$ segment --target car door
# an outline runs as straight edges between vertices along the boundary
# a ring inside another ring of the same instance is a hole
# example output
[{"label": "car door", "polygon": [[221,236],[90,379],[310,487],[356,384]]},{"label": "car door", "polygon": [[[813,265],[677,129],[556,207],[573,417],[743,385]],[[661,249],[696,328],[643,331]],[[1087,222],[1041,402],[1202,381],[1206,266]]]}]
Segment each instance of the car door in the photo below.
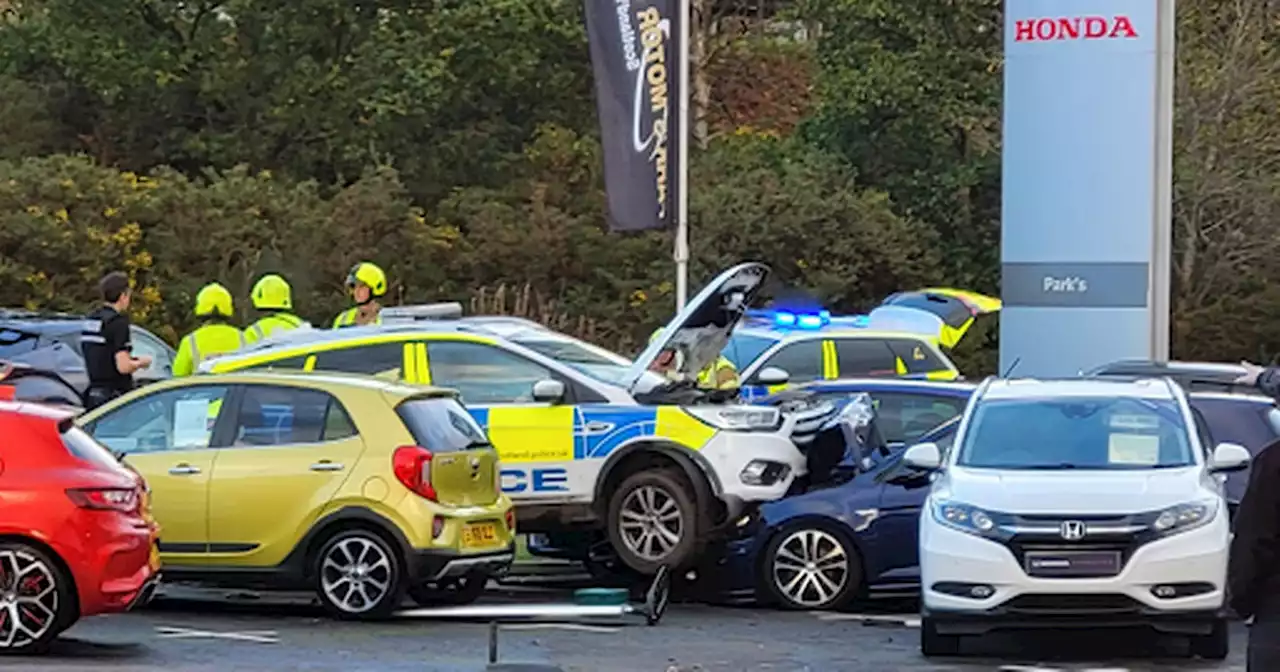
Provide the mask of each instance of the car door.
[{"label": "car door", "polygon": [[125,461],[145,478],[150,488],[153,513],[161,527],[159,546],[167,561],[182,564],[200,564],[207,561],[209,482],[222,440],[215,431],[226,418],[228,387],[219,385],[194,385],[162,390],[141,397],[97,417],[84,429],[113,451],[126,453]]},{"label": "car door", "polygon": [[[783,344],[771,353],[766,353],[744,382],[741,393],[744,399],[750,400],[777,392],[789,386],[824,379],[824,364],[826,357],[824,350],[824,343],[821,339],[813,338]],[[774,366],[789,373],[788,385],[764,386],[754,379],[763,369]]]},{"label": "car door", "polygon": [[344,348],[321,351],[309,356],[304,362],[303,368],[307,370],[330,371],[370,375],[394,380],[403,378],[407,380],[411,378],[412,370],[410,366],[414,344],[404,340],[396,340],[374,343],[362,344]]},{"label": "car door", "polygon": [[967,398],[930,394],[903,392],[872,391],[868,393],[876,404],[877,423],[887,444],[910,444],[916,442],[921,436],[962,412],[967,402]]},{"label": "car door", "polygon": [[906,369],[883,338],[834,338],[835,353],[838,376],[842,378],[857,377],[890,377],[906,374]]},{"label": "car door", "polygon": [[[921,509],[927,497],[931,481],[929,473],[917,470],[902,463],[900,450],[874,478],[882,486],[879,508],[879,518],[874,529],[878,542],[889,548],[900,550],[891,556],[892,563],[885,566],[880,581],[897,582],[916,582],[919,576],[918,533]],[[925,437],[936,443],[942,452],[948,450],[955,436],[956,425]]]},{"label": "car door", "polygon": [[345,406],[335,397],[321,390],[283,385],[252,384],[236,387],[231,403],[236,409],[230,421],[230,439],[217,458],[209,488],[209,543],[211,560],[223,566],[274,566],[283,560],[350,474],[365,447]]},{"label": "car door", "polygon": [[516,499],[566,497],[569,493],[572,464],[578,455],[575,449],[575,429],[582,424],[572,397],[572,386],[566,384],[567,398],[559,403],[534,402],[532,395],[533,385],[540,380],[558,379],[552,371],[522,356],[490,344],[472,341],[443,339],[429,341],[425,350],[431,384],[458,390],[462,401],[488,435],[497,450],[502,466],[503,489]]}]

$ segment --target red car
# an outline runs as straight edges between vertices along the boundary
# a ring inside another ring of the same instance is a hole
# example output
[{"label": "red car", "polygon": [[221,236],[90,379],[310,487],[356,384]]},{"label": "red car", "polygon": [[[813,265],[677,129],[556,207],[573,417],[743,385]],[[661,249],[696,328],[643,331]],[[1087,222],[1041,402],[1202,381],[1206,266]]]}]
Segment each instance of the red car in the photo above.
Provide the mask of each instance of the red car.
[{"label": "red car", "polygon": [[82,616],[126,610],[149,600],[159,578],[158,527],[150,514],[146,486],[141,476],[121,464],[107,449],[73,425],[71,411],[46,406],[0,400],[0,653],[39,651]]}]

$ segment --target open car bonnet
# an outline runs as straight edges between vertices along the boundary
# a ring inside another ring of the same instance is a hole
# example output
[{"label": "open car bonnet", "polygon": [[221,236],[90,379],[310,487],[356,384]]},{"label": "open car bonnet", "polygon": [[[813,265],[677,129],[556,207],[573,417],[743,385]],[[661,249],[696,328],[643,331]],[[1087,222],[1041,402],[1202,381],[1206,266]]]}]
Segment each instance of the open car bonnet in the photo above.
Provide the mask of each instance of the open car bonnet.
[{"label": "open car bonnet", "polygon": [[625,379],[626,385],[632,393],[648,391],[636,389],[638,382],[653,379],[643,375],[647,371],[654,371],[671,380],[693,381],[701,371],[716,360],[727,343],[730,335],[760,292],[770,273],[769,266],[756,262],[748,262],[733,267],[723,272],[694,297],[636,358]]},{"label": "open car bonnet", "polygon": [[969,291],[949,288],[927,288],[920,290],[896,293],[887,298],[867,315],[866,327],[871,329],[919,333],[937,337],[943,348],[954,348],[967,332],[978,316],[997,312],[1003,307],[1000,299]]}]

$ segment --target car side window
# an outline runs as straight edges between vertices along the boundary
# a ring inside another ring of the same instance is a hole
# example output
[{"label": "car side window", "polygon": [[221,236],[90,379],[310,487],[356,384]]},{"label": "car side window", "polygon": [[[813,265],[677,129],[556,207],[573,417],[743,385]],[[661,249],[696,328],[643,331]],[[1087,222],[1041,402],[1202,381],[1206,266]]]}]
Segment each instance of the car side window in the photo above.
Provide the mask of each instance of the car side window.
[{"label": "car side window", "polygon": [[811,339],[792,343],[784,346],[767,359],[757,372],[766,367],[777,367],[789,373],[789,383],[800,383],[823,379],[822,356],[822,341],[817,339]]},{"label": "car side window", "polygon": [[[1190,401],[1193,408],[1204,420],[1209,436],[1205,447],[1207,451],[1212,451],[1216,443],[1222,442],[1238,443],[1254,453],[1276,439],[1276,433],[1264,413],[1273,407],[1263,404],[1222,399],[1209,399],[1192,397]],[[1202,442],[1207,440],[1202,434]]]},{"label": "car side window", "polygon": [[381,374],[391,370],[399,370],[403,364],[404,342],[388,342],[319,352],[315,353],[316,358],[314,370],[332,371],[373,375]]},{"label": "car side window", "polygon": [[211,447],[214,426],[219,416],[224,411],[228,388],[224,386],[202,385],[162,391],[137,399],[97,419],[88,429],[94,438],[114,451],[132,454],[142,454],[167,451],[204,449]]},{"label": "car side window", "polygon": [[890,339],[886,342],[893,354],[905,364],[908,374],[919,374],[945,370],[949,368],[935,353],[933,349],[927,346],[924,342],[910,339]]},{"label": "car side window", "polygon": [[880,375],[892,376],[898,374],[894,354],[884,340],[867,338],[848,338],[834,341],[840,377]]},{"label": "car side window", "polygon": [[933,395],[902,393],[871,393],[877,408],[877,421],[887,441],[911,443],[929,431],[963,412],[967,400]]},{"label": "car side window", "polygon": [[455,341],[433,341],[428,343],[427,352],[432,384],[458,390],[465,404],[531,403],[533,386],[537,381],[556,378],[551,371],[522,357],[493,346],[479,343]]},{"label": "car side window", "polygon": [[135,356],[146,355],[152,358],[152,364],[147,371],[154,372],[169,372],[173,368],[168,348],[156,338],[141,329],[133,328],[131,332],[132,351]]},{"label": "car side window", "polygon": [[348,415],[335,398],[323,391],[282,386],[264,385],[245,386],[236,418],[233,436],[233,447],[256,447],[319,443],[353,436],[355,431]]}]

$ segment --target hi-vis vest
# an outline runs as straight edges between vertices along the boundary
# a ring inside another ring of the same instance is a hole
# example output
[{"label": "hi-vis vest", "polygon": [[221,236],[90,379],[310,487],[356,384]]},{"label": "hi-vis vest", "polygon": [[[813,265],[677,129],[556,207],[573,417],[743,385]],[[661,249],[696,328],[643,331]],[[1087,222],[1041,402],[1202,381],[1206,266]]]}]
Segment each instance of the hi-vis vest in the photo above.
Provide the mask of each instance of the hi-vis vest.
[{"label": "hi-vis vest", "polygon": [[193,374],[201,362],[217,355],[235,351],[244,346],[246,342],[242,331],[231,325],[222,323],[214,323],[202,326],[187,335],[180,341],[177,355],[174,362],[173,373],[175,377]]},{"label": "hi-vis vest", "polygon": [[[698,381],[699,387],[706,389],[733,389],[739,387],[739,382],[736,369],[732,363],[727,358],[720,356],[714,363],[707,367],[698,374]],[[732,380],[722,384],[716,384],[720,373],[726,369],[734,373]]]},{"label": "hi-vis vest", "polygon": [[[333,323],[333,327],[338,328],[352,326],[357,324],[356,320],[359,313],[358,307],[353,307],[337,315]],[[375,325],[382,325],[381,310],[379,312],[370,324]]]},{"label": "hi-vis vest", "polygon": [[246,329],[244,335],[247,342],[252,343],[262,340],[275,332],[296,329],[304,324],[303,319],[288,313],[279,312],[271,314],[263,317]]}]

